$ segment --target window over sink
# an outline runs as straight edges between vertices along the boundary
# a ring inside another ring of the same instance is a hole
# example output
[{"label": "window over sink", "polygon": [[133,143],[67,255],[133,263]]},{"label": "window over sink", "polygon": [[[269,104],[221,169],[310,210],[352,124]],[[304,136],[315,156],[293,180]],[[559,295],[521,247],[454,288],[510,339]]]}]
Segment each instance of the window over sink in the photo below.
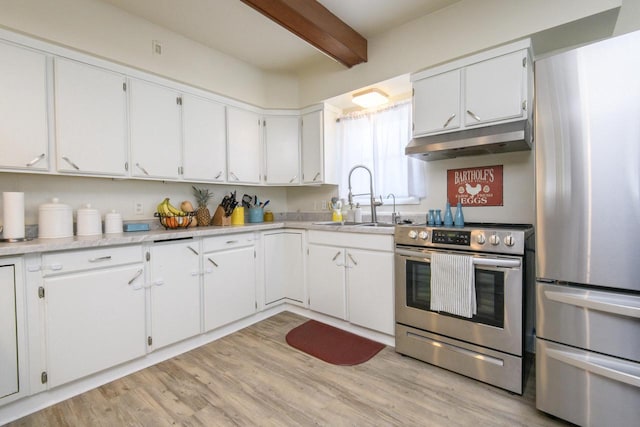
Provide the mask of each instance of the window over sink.
[{"label": "window over sink", "polygon": [[[340,117],[337,124],[337,139],[339,155],[339,193],[341,198],[348,199],[348,174],[354,165],[363,165],[369,168],[373,174],[375,196],[385,198],[391,193],[395,194],[397,204],[418,204],[420,197],[426,196],[426,170],[424,162],[406,156],[404,150],[411,137],[411,103],[407,101],[373,111],[351,113]],[[369,191],[369,176],[365,172],[355,171],[351,180],[353,194],[365,193]],[[370,199],[367,195],[354,197],[354,201],[364,205],[370,205]]]}]

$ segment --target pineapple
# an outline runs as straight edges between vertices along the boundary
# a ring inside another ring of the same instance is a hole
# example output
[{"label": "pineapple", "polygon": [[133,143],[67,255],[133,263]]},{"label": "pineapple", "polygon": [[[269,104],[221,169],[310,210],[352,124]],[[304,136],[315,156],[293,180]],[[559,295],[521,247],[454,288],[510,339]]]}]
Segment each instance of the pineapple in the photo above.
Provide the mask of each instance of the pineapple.
[{"label": "pineapple", "polygon": [[193,186],[194,193],[198,206],[196,213],[197,224],[201,226],[209,225],[211,219],[211,215],[209,210],[206,205],[213,196],[213,194],[207,189],[199,189]]}]

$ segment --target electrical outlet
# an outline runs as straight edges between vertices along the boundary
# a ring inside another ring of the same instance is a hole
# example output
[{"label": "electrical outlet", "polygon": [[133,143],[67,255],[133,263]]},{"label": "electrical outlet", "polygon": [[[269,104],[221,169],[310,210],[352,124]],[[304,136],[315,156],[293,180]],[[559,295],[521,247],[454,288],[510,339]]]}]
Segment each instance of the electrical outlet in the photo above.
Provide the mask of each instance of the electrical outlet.
[{"label": "electrical outlet", "polygon": [[160,41],[156,40],[152,40],[152,53],[159,56],[162,55],[162,45]]},{"label": "electrical outlet", "polygon": [[323,210],[327,210],[328,208],[327,202],[326,200],[322,200],[321,203],[321,209]]},{"label": "electrical outlet", "polygon": [[134,205],[134,214],[137,215],[143,215],[144,209],[143,203],[141,202],[135,202]]}]

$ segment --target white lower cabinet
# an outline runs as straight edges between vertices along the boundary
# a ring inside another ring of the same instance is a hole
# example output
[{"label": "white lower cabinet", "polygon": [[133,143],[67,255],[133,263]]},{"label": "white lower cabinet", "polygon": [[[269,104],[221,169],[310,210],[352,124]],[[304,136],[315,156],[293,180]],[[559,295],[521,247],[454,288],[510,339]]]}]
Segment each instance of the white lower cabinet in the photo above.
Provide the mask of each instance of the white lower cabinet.
[{"label": "white lower cabinet", "polygon": [[303,232],[288,230],[263,233],[264,251],[265,297],[265,306],[280,301],[289,300],[302,304],[304,300],[304,269],[303,246]]},{"label": "white lower cabinet", "polygon": [[208,238],[203,239],[204,297],[204,331],[209,331],[232,322],[254,314],[257,308],[256,293],[256,263],[255,244],[252,232],[243,234],[231,235]]},{"label": "white lower cabinet", "polygon": [[136,264],[92,271],[86,271],[44,279],[45,320],[47,349],[47,380],[49,388],[57,386],[144,355],[146,351],[145,342],[145,297],[142,285],[142,264]]},{"label": "white lower cabinet", "polygon": [[42,281],[37,291],[39,307],[32,306],[33,310],[39,311],[42,321],[39,334],[46,344],[43,348],[45,354],[43,372],[31,372],[41,377],[41,382],[52,388],[145,355],[145,307],[144,270],[141,246],[128,246],[46,253],[41,258],[41,265],[29,264],[28,271],[42,270]]},{"label": "white lower cabinet", "polygon": [[309,297],[309,309],[343,319],[355,324],[390,335],[394,335],[394,287],[393,236],[335,232],[327,232],[310,230],[308,240],[307,278]]},{"label": "white lower cabinet", "polygon": [[156,243],[151,247],[149,260],[150,270],[149,292],[150,322],[148,329],[147,345],[152,349],[157,349],[199,334],[201,330],[200,279],[199,270],[200,261],[198,241],[190,240],[183,241]]},{"label": "white lower cabinet", "polygon": [[2,265],[0,268],[0,375],[0,400],[5,397],[19,392],[18,351],[18,346],[16,308],[15,267],[12,265]]}]

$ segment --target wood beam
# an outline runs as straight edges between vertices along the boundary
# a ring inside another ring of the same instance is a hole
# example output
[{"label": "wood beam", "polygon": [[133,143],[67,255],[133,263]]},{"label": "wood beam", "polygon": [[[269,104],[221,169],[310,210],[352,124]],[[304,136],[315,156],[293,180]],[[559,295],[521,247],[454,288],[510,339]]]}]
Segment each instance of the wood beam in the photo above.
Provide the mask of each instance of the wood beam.
[{"label": "wood beam", "polygon": [[248,5],[344,65],[349,68],[360,63],[367,61],[367,40],[348,25],[315,0],[240,0]]}]

